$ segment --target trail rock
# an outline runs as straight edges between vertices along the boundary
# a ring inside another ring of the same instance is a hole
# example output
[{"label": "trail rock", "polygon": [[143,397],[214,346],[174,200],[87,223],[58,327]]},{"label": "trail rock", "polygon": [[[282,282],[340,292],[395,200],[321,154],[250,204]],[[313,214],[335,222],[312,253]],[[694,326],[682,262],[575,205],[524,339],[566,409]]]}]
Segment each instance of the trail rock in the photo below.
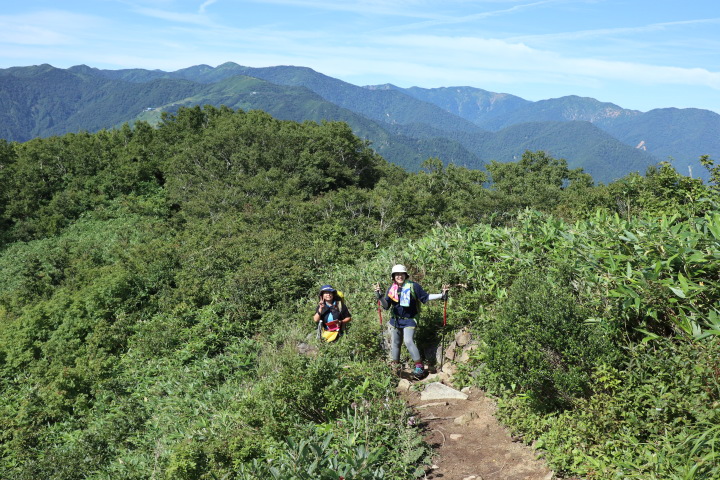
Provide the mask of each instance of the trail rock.
[{"label": "trail rock", "polygon": [[424,379],[423,380],[426,384],[435,382],[446,383],[450,380],[450,375],[444,372],[440,372],[438,373],[430,374]]},{"label": "trail rock", "polygon": [[454,424],[463,426],[467,425],[473,420],[477,418],[478,418],[478,414],[475,412],[469,412],[467,413],[462,415],[454,420]]},{"label": "trail rock", "polygon": [[461,392],[439,382],[435,382],[427,385],[421,395],[421,400],[459,399],[467,401],[468,395]]},{"label": "trail rock", "polygon": [[396,391],[401,392],[405,392],[409,391],[411,387],[411,383],[409,380],[405,379],[401,379],[399,382],[397,388],[396,386]]},{"label": "trail rock", "polygon": [[475,344],[471,344],[466,347],[463,351],[458,360],[458,362],[462,363],[466,363],[469,361],[471,352],[478,349],[479,345]]},{"label": "trail rock", "polygon": [[[435,365],[440,365],[444,362],[445,350],[446,350],[444,346],[445,345],[439,344],[435,350],[435,352],[434,361]],[[427,358],[431,358],[433,357],[429,357]]]},{"label": "trail rock", "polygon": [[456,344],[461,347],[466,345],[470,342],[471,338],[471,334],[467,331],[466,330],[462,330],[456,334],[455,339]]},{"label": "trail rock", "polygon": [[317,354],[318,352],[318,348],[314,346],[304,342],[297,344],[297,350],[300,354],[313,356]]},{"label": "trail rock", "polygon": [[424,382],[429,383],[439,381],[441,381],[440,376],[438,373],[429,373],[423,380]]},{"label": "trail rock", "polygon": [[455,374],[456,370],[457,370],[455,365],[451,363],[446,363],[442,368],[442,372],[450,377],[451,377]]},{"label": "trail rock", "polygon": [[456,342],[452,341],[445,350],[445,358],[452,361],[455,357],[455,350],[457,346]]}]

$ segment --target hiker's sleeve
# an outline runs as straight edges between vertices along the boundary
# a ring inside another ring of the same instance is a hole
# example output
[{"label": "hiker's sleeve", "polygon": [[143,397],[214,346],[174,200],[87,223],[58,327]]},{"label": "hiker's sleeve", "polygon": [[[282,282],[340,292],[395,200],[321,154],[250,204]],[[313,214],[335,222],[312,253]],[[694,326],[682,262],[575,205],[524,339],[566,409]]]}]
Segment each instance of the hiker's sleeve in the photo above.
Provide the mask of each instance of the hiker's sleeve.
[{"label": "hiker's sleeve", "polygon": [[428,300],[432,301],[433,300],[437,300],[442,299],[443,295],[441,294],[429,294],[429,296]]},{"label": "hiker's sleeve", "polygon": [[424,304],[428,301],[433,299],[423,288],[420,284],[414,282],[413,287],[415,288],[415,292],[416,298]]},{"label": "hiker's sleeve", "polygon": [[387,292],[386,294],[382,296],[379,298],[380,304],[381,305],[383,309],[387,310],[391,307],[389,296],[388,298]]},{"label": "hiker's sleeve", "polygon": [[349,318],[351,318],[351,315],[347,306],[343,304],[341,313],[340,318],[342,320]]}]

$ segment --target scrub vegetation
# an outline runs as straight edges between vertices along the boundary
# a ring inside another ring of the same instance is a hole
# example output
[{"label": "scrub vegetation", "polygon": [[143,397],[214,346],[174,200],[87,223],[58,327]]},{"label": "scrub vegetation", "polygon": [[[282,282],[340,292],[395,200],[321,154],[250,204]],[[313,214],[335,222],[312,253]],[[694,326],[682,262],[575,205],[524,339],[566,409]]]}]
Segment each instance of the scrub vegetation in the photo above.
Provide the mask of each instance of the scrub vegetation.
[{"label": "scrub vegetation", "polygon": [[[0,479],[410,479],[422,474],[432,452],[394,389],[396,379],[386,364],[372,283],[386,281],[391,264],[405,263],[429,291],[452,283],[447,327],[442,327],[442,305],[428,305],[423,311],[419,341],[430,343],[466,326],[482,343],[456,377],[457,384],[481,387],[497,398],[502,420],[527,442],[534,442],[557,473],[596,479],[707,479],[720,477],[720,252],[719,169],[705,157],[710,184],[680,175],[667,163],[604,185],[542,152],[527,152],[515,163],[491,163],[485,173],[428,159],[420,172],[411,174],[385,161],[345,124],[280,121],[263,112],[199,106],[165,116],[156,128],[147,124],[0,145]],[[318,286],[328,282],[344,291],[354,321],[343,339],[327,346],[316,343],[312,319]]]}]

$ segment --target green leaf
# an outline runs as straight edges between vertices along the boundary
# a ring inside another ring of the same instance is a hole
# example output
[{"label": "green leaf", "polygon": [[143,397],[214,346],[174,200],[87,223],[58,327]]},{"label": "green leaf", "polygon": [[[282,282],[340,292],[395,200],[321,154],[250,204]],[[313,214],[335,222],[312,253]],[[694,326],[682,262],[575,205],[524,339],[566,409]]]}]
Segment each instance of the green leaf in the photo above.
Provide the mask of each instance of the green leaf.
[{"label": "green leaf", "polygon": [[685,292],[680,288],[674,287],[670,286],[672,287],[668,287],[679,297],[682,298],[686,298]]},{"label": "green leaf", "polygon": [[678,273],[678,280],[683,291],[688,291],[689,289],[689,285],[687,280],[683,274],[682,273]]}]

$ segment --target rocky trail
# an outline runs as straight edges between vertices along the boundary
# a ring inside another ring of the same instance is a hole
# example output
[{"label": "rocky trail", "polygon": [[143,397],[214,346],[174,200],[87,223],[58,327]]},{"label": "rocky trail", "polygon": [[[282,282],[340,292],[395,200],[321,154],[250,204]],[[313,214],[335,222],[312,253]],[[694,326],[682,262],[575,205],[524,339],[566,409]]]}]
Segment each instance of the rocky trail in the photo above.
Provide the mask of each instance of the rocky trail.
[{"label": "rocky trail", "polygon": [[508,429],[501,425],[495,417],[495,402],[478,389],[465,389],[461,392],[451,387],[454,364],[466,361],[467,353],[478,346],[462,331],[443,353],[443,367],[438,373],[432,374],[421,381],[415,381],[409,371],[403,371],[397,389],[416,414],[415,418],[424,431],[425,439],[434,450],[433,464],[421,479],[434,480],[549,480],[557,478],[538,455],[537,451],[512,437]]}]

